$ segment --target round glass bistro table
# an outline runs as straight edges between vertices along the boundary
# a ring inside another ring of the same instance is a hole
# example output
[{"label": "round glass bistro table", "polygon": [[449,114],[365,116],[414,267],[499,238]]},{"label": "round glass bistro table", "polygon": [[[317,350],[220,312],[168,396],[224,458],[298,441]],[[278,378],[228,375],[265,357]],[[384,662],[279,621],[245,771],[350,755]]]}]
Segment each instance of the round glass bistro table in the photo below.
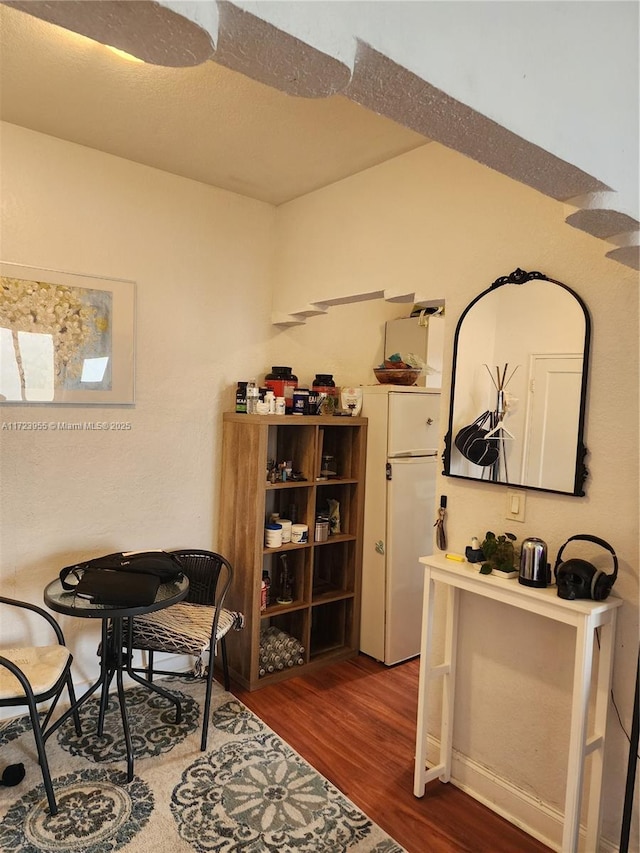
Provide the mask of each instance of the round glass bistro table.
[{"label": "round glass bistro table", "polygon": [[97,736],[102,736],[110,685],[115,675],[127,757],[127,782],[133,779],[134,755],[126,708],[123,675],[125,671],[131,679],[170,700],[176,706],[176,724],[181,721],[181,708],[179,700],[170,692],[143,678],[132,667],[132,649],[133,617],[163,609],[183,600],[188,593],[189,579],[182,574],[177,580],[160,584],[153,603],[142,606],[121,606],[98,604],[76,595],[74,591],[65,590],[59,578],[48,584],[44,592],[44,603],[53,611],[69,616],[102,620],[102,639],[100,649],[100,674],[95,683],[57,720],[47,730],[45,738],[55,731],[101,687],[101,694],[97,732]]}]

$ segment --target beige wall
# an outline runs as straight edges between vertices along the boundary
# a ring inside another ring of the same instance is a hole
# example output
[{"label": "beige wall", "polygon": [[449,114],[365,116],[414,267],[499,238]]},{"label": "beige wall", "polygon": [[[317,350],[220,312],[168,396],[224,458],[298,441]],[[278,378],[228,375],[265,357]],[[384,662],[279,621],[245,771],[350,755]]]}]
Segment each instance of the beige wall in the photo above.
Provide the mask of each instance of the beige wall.
[{"label": "beige wall", "polygon": [[[53,421],[118,420],[132,423],[126,433],[0,431],[0,577],[5,593],[41,602],[42,587],[64,564],[115,550],[155,547],[215,547],[217,536],[218,478],[222,412],[233,407],[236,381],[254,376],[260,380],[273,364],[291,363],[302,381],[311,382],[316,371],[331,370],[344,384],[364,381],[381,348],[385,317],[398,315],[398,306],[371,303],[357,320],[371,329],[367,344],[353,334],[352,307],[304,334],[295,329],[281,332],[270,324],[272,255],[275,247],[273,207],[5,123],[1,125],[0,193],[2,212],[0,258],[32,266],[136,281],[136,404],[131,408],[2,406],[2,421]],[[77,680],[89,679],[95,666],[96,625],[67,619],[66,629],[75,651]]]},{"label": "beige wall", "polygon": [[[442,479],[439,493],[448,495],[449,549],[462,553],[473,535],[481,537],[486,530],[513,530],[519,541],[533,534],[546,540],[552,560],[565,540],[576,533],[593,533],[612,543],[621,562],[616,592],[627,601],[621,611],[617,635],[614,692],[626,726],[630,730],[638,634],[638,279],[628,268],[603,259],[597,242],[564,224],[564,206],[434,143],[281,207],[277,212],[279,246],[277,287],[274,296],[276,315],[294,302],[308,304],[338,293],[409,287],[424,297],[443,296],[446,300],[446,348],[442,420],[446,424],[453,335],[456,321],[466,304],[498,277],[516,269],[539,270],[566,283],[586,302],[592,318],[592,348],[586,425],[587,463],[590,473],[584,498],[528,492],[524,524],[505,521],[506,486]],[[569,630],[536,617],[506,612],[501,607],[465,601],[462,608],[460,680],[456,706],[455,748],[554,809],[562,809],[572,673],[573,638]],[[610,839],[618,838],[627,743],[612,710],[605,776],[604,833]],[[612,559],[604,552],[588,554],[577,551],[574,556],[582,555],[609,571]]]},{"label": "beige wall", "polygon": [[[497,277],[517,267],[539,269],[567,283],[583,297],[594,319],[586,437],[590,475],[585,499],[528,492],[526,521],[516,533],[544,537],[553,553],[572,533],[591,532],[612,542],[621,560],[616,592],[625,598],[618,633],[614,688],[623,718],[629,728],[637,646],[638,554],[637,281],[629,269],[602,259],[597,242],[563,224],[563,206],[434,144],[278,209],[9,125],[2,125],[0,257],[6,261],[137,281],[137,396],[133,409],[81,409],[81,417],[131,420],[129,434],[66,433],[38,435],[0,431],[1,521],[0,575],[4,592],[40,602],[43,584],[69,561],[122,548],[215,546],[221,411],[230,408],[236,379],[262,376],[272,364],[290,364],[304,383],[318,371],[334,372],[339,384],[370,382],[370,367],[380,359],[384,319],[404,314],[404,307],[377,301],[335,307],[300,326],[284,329],[272,326],[272,289],[278,306],[380,290],[419,292],[424,298],[446,297],[448,322],[443,417],[447,408],[451,342],[456,318],[470,299]],[[555,809],[562,801],[572,642],[568,631],[485,604],[463,603],[461,639],[464,660],[456,714],[455,748]],[[461,552],[471,537],[503,525],[505,488],[442,479],[441,493],[447,494],[450,548]],[[605,835],[614,840],[619,831],[626,741],[612,715],[606,771]],[[95,626],[66,619],[79,682],[95,673]],[[35,420],[35,409],[2,407],[2,420]],[[71,410],[46,408],[47,419],[74,420]]]},{"label": "beige wall", "polygon": [[[2,420],[120,420],[132,423],[130,433],[65,432],[0,432],[2,488],[1,578],[5,592],[37,601],[46,580],[72,560],[124,548],[211,546],[215,527],[216,476],[220,413],[231,381],[254,367],[264,342],[269,308],[267,273],[273,242],[273,213],[269,206],[6,124],[2,126],[2,259],[33,266],[135,280],[137,305],[136,404],[132,408],[3,406]],[[67,629],[75,646],[81,633],[94,632],[94,625],[71,619]],[[91,655],[77,657],[82,676],[88,677],[95,664],[95,643]]]}]

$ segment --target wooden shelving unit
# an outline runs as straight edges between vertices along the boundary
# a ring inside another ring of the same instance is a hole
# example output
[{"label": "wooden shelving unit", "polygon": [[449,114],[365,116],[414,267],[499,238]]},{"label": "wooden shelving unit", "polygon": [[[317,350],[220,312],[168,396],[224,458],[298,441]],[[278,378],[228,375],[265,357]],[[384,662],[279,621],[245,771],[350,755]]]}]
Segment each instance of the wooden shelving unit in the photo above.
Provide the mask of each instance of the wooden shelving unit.
[{"label": "wooden shelving unit", "polygon": [[[320,416],[269,416],[228,413],[223,416],[223,451],[219,525],[220,550],[234,565],[234,580],[227,606],[245,613],[245,628],[228,641],[229,663],[232,677],[249,691],[327,663],[353,656],[358,652],[359,638],[365,464],[367,419]],[[273,625],[302,644],[302,664],[260,675],[260,631]],[[309,542],[267,549],[264,543],[264,526],[272,512],[278,512],[282,518],[291,518],[292,511],[309,529]],[[339,501],[341,531],[322,542],[314,541],[316,513],[328,510],[328,499]],[[267,479],[267,460],[292,460],[294,469],[306,479],[271,484]],[[284,554],[293,582],[293,602],[286,604],[276,604],[282,560]],[[264,612],[260,609],[262,573],[267,570],[271,579],[271,604]],[[334,457],[337,477],[321,479],[321,457],[328,454]]]}]

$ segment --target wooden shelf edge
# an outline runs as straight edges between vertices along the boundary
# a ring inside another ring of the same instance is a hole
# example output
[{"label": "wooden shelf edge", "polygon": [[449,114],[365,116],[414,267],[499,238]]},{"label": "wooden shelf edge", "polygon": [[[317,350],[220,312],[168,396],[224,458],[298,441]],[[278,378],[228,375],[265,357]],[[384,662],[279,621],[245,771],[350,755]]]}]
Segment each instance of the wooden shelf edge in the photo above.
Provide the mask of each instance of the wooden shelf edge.
[{"label": "wooden shelf edge", "polygon": [[314,541],[315,542],[310,543],[315,546],[320,547],[338,543],[340,542],[353,541],[357,538],[355,535],[347,533],[341,533],[339,534],[334,534],[329,536],[326,540],[318,542]]},{"label": "wooden shelf edge", "polygon": [[312,547],[312,546],[318,543],[308,542],[303,543],[287,543],[276,548],[263,547],[263,556],[281,553],[285,553],[289,551],[298,550]]},{"label": "wooden shelf edge", "polygon": [[310,604],[299,599],[289,604],[279,604],[275,603],[268,606],[266,610],[260,611],[260,619],[269,618],[283,614],[308,609]]},{"label": "wooden shelf edge", "polygon": [[311,607],[318,606],[337,601],[352,599],[356,596],[353,591],[340,590],[336,589],[331,591],[314,596],[312,598]]}]

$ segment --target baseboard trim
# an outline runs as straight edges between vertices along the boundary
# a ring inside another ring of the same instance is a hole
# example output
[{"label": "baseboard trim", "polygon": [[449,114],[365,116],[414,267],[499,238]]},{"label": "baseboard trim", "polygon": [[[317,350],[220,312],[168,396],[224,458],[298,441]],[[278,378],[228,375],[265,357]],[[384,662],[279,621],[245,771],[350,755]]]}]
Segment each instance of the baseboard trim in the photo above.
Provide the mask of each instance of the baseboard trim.
[{"label": "baseboard trim", "polygon": [[[563,813],[491,771],[486,767],[454,749],[452,756],[452,772],[451,783],[554,851],[561,851],[561,843],[563,827]],[[440,746],[436,738],[428,737],[427,750],[427,764],[439,764]],[[616,853],[618,846],[605,839],[600,839],[599,853]],[[581,826],[580,835],[584,840],[585,830]]]}]

